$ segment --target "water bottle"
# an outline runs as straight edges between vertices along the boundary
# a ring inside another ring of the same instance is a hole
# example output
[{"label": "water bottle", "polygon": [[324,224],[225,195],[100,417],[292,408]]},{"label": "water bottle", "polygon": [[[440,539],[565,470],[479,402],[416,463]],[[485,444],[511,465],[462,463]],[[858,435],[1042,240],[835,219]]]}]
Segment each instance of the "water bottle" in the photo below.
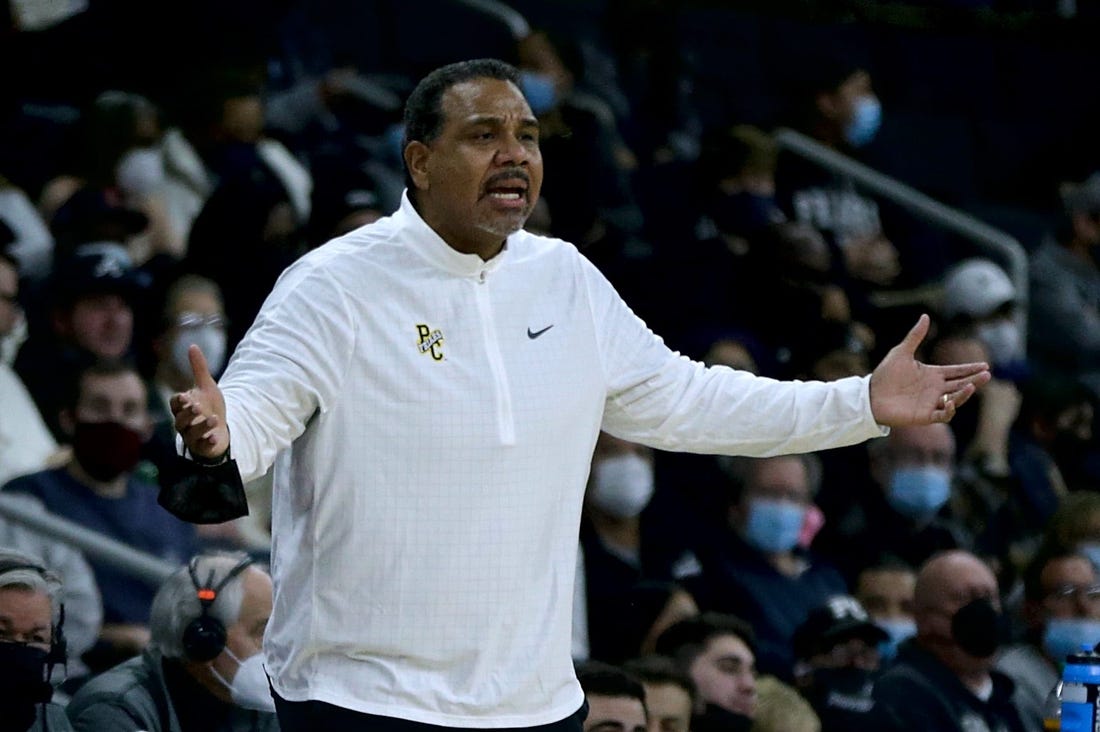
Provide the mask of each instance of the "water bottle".
[{"label": "water bottle", "polygon": [[1063,671],[1062,682],[1060,732],[1096,732],[1100,723],[1100,710],[1097,705],[1100,698],[1100,654],[1085,646],[1080,652],[1068,656]]},{"label": "water bottle", "polygon": [[1061,710],[1063,681],[1059,680],[1045,699],[1042,709],[1043,717],[1043,728],[1044,732],[1060,732],[1061,728]]}]

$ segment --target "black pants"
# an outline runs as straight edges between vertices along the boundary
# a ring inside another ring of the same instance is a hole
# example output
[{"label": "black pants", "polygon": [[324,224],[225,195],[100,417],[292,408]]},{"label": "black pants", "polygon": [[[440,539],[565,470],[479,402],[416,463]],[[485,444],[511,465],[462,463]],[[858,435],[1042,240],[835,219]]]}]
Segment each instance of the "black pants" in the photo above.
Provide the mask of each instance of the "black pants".
[{"label": "black pants", "polygon": [[[285,700],[273,692],[281,732],[322,732],[330,730],[341,732],[454,732],[460,728],[445,727],[396,718],[358,712],[319,701],[292,702]],[[481,730],[477,728],[461,728],[460,732],[581,732],[589,708],[586,701],[575,713],[559,721],[539,726],[523,728],[497,728]]]}]

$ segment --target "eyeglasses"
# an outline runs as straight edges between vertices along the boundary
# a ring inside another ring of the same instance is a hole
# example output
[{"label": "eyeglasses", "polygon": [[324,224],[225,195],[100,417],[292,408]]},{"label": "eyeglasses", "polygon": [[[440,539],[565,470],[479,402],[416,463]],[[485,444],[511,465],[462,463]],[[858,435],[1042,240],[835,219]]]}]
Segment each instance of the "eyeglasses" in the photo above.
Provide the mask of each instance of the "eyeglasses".
[{"label": "eyeglasses", "polygon": [[1062,601],[1067,601],[1076,598],[1085,600],[1089,602],[1100,602],[1100,585],[1085,586],[1069,585],[1068,584],[1057,587],[1046,595],[1048,599]]},{"label": "eyeglasses", "polygon": [[184,328],[196,328],[204,326],[208,326],[224,328],[228,325],[225,317],[219,314],[203,314],[192,312],[184,312],[177,316],[174,323],[177,327]]}]

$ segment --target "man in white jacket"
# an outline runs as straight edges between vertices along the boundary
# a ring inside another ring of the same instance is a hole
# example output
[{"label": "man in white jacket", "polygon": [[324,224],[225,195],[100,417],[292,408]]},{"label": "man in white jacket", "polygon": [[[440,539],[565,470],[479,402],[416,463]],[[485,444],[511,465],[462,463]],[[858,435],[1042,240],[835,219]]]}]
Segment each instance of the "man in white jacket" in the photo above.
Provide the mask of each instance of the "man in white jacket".
[{"label": "man in white jacket", "polygon": [[[760,455],[816,450],[879,437],[889,425],[944,421],[989,377],[985,363],[933,368],[916,362],[912,354],[929,326],[925,317],[869,377],[826,383],[783,383],[724,368],[708,369],[671,352],[628,308],[605,279],[572,245],[521,230],[539,195],[543,175],[537,122],[519,89],[515,69],[497,61],[470,61],[441,68],[424,78],[407,102],[405,158],[409,188],[396,214],[345,235],[303,257],[283,274],[218,384],[210,376],[199,348],[190,349],[197,386],[172,399],[176,423],[197,475],[166,489],[161,501],[180,517],[219,521],[243,510],[239,482],[262,474],[277,458],[273,510],[273,567],[276,601],[264,645],[283,732],[311,729],[541,728],[545,732],[580,730],[583,696],[570,660],[571,609],[580,511],[593,446],[601,428],[618,437],[667,450]],[[230,497],[237,510],[218,511],[214,495]]]}]

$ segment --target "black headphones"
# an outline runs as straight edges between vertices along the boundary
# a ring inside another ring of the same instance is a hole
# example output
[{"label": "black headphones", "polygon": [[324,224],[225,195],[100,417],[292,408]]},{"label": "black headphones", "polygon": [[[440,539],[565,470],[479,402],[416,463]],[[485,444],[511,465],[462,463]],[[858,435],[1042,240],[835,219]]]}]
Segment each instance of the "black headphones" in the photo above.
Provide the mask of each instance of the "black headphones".
[{"label": "black headphones", "polygon": [[209,614],[209,609],[225,586],[253,563],[253,559],[247,556],[239,560],[220,582],[213,586],[214,570],[208,575],[206,582],[201,582],[197,575],[198,563],[202,557],[197,556],[192,558],[188,566],[188,572],[201,607],[201,614],[187,624],[183,632],[182,643],[187,659],[197,662],[204,663],[212,660],[220,654],[226,645],[226,628],[222,622]]},{"label": "black headphones", "polygon": [[[47,667],[52,671],[52,667],[59,664],[65,664],[67,660],[67,642],[64,636],[63,627],[65,616],[64,603],[59,600],[58,622],[53,625],[51,616],[51,636],[50,647],[46,660]],[[25,560],[0,560],[0,577],[10,572],[23,570],[33,572],[39,575],[48,585],[53,584],[57,586],[59,593],[62,583],[59,576],[42,565],[29,563]]]}]

